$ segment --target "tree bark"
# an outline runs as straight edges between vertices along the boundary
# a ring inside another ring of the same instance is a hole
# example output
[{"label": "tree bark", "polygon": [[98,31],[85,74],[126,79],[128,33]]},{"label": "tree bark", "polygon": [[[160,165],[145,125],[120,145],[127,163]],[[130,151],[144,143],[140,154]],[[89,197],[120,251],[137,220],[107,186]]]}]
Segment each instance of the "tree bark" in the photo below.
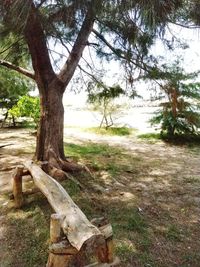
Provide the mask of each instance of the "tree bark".
[{"label": "tree bark", "polygon": [[64,152],[63,139],[64,115],[64,109],[62,101],[64,89],[62,83],[58,81],[56,83],[55,81],[49,86],[48,90],[40,90],[40,120],[38,129],[37,134],[37,140],[36,151],[35,155],[37,160],[42,161],[48,161],[54,165],[52,166],[58,167],[60,160],[65,160]]},{"label": "tree bark", "polygon": [[102,234],[98,228],[91,224],[85,215],[73,201],[61,185],[57,181],[53,179],[43,171],[39,166],[35,164],[30,161],[24,163],[25,167],[29,170],[31,174],[35,184],[47,198],[49,203],[57,214],[63,217],[63,220],[61,224],[64,233],[67,237],[71,245],[75,247],[79,251],[83,245],[87,245],[87,249],[92,249],[101,245],[105,245],[105,240]]}]

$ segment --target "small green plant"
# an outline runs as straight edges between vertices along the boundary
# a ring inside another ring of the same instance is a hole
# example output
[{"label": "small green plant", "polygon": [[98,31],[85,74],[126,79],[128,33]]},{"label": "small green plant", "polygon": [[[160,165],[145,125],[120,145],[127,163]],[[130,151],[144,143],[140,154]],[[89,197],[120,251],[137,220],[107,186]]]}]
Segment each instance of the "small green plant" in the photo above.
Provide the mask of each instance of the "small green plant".
[{"label": "small green plant", "polygon": [[19,118],[20,117],[28,117],[32,119],[36,126],[38,125],[40,114],[40,101],[38,97],[33,97],[26,95],[20,98],[16,105],[15,105],[9,110],[9,114],[10,114],[15,117]]}]

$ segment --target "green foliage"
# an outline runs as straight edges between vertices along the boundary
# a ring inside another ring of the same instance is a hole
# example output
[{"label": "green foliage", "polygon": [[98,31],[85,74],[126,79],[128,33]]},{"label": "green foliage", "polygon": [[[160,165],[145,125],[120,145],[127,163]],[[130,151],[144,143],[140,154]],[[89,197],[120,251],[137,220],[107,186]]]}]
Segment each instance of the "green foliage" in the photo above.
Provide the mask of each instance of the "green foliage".
[{"label": "green foliage", "polygon": [[9,71],[5,69],[0,67],[0,107],[7,110],[11,108],[12,108],[12,106],[16,104],[20,97],[21,96],[27,94],[27,92],[31,90],[32,88],[32,84],[26,79],[20,75],[13,71]]},{"label": "green foliage", "polygon": [[[179,0],[155,1],[144,1],[132,0],[126,1],[126,5],[122,0],[109,1],[105,0],[101,1],[96,0],[92,1],[74,0],[76,1],[65,1],[61,0],[53,1],[29,1],[23,0],[13,1],[11,5],[7,0],[0,1],[0,25],[1,39],[4,40],[12,39],[12,44],[8,50],[10,54],[15,55],[14,62],[12,57],[12,63],[16,62],[27,53],[26,39],[24,38],[24,34],[30,12],[32,8],[39,19],[43,30],[44,28],[45,40],[51,39],[56,44],[58,43],[64,47],[69,48],[69,43],[74,43],[80,30],[80,27],[91,4],[95,14],[96,22],[96,28],[99,34],[93,36],[95,45],[91,45],[91,47],[97,55],[106,59],[120,59],[126,71],[132,76],[136,67],[144,70],[143,62],[148,63],[148,53],[149,49],[153,44],[155,39],[159,34],[164,32],[164,28],[167,22],[182,6],[183,1]],[[64,56],[58,50],[57,57],[60,55],[60,60]],[[111,41],[109,44],[105,39],[109,36]],[[5,47],[1,50],[0,51],[5,50]]]},{"label": "green foliage", "polygon": [[99,127],[101,128],[101,127],[105,126],[105,130],[114,125],[114,115],[115,117],[122,114],[125,107],[125,105],[115,103],[115,101],[114,100],[121,96],[126,95],[126,92],[119,85],[107,86],[103,83],[90,83],[88,87],[88,103],[92,105],[92,109],[99,112],[100,113],[102,117],[101,122]]},{"label": "green foliage", "polygon": [[186,134],[198,134],[200,126],[200,115],[199,111],[200,91],[200,82],[195,82],[194,78],[197,77],[198,73],[191,73],[189,74],[185,73],[183,69],[179,67],[179,62],[176,62],[170,67],[163,65],[163,70],[154,72],[154,78],[164,82],[160,87],[162,94],[161,98],[165,98],[165,102],[160,103],[161,109],[156,112],[155,116],[151,119],[151,123],[160,125],[161,133],[170,136]]},{"label": "green foliage", "polygon": [[148,141],[160,140],[161,139],[159,134],[155,133],[144,133],[146,134],[141,134],[137,136],[139,139],[150,140]]},{"label": "green foliage", "polygon": [[33,120],[36,125],[38,124],[40,115],[40,102],[38,97],[32,97],[27,95],[22,97],[21,97],[15,106],[12,107],[9,111],[10,114],[15,117],[29,117]]}]

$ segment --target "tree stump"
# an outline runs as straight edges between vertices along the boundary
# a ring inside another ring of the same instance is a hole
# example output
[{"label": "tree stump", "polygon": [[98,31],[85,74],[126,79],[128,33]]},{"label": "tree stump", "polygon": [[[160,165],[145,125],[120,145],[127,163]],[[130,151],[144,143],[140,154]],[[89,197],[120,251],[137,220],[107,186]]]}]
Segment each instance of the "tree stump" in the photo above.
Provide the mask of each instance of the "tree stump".
[{"label": "tree stump", "polygon": [[49,247],[49,256],[48,261],[46,267],[64,267],[75,266],[80,267],[84,266],[84,261],[82,256],[82,252],[77,250],[75,247],[71,246],[69,242],[64,235],[63,231],[62,230],[62,224],[64,217],[64,216],[57,214],[53,214],[51,215],[50,228],[50,239],[51,243]]}]

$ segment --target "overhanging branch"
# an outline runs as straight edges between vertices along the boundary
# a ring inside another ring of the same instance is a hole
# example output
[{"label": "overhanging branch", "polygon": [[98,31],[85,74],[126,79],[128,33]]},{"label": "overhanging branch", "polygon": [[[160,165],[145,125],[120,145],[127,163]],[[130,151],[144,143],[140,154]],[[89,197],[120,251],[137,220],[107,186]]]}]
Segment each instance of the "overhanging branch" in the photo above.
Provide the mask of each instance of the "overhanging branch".
[{"label": "overhanging branch", "polygon": [[13,70],[17,71],[17,72],[22,74],[34,80],[35,80],[35,74],[32,72],[21,67],[15,65],[10,62],[4,60],[0,60],[0,65]]},{"label": "overhanging branch", "polygon": [[67,60],[60,72],[58,76],[61,81],[65,84],[65,86],[68,84],[72,77],[78,64],[81,57],[84,49],[87,44],[89,36],[92,30],[95,18],[95,13],[93,7],[93,2],[91,2],[91,6],[90,6],[86,15],[83,23],[76,40],[71,51]]}]

